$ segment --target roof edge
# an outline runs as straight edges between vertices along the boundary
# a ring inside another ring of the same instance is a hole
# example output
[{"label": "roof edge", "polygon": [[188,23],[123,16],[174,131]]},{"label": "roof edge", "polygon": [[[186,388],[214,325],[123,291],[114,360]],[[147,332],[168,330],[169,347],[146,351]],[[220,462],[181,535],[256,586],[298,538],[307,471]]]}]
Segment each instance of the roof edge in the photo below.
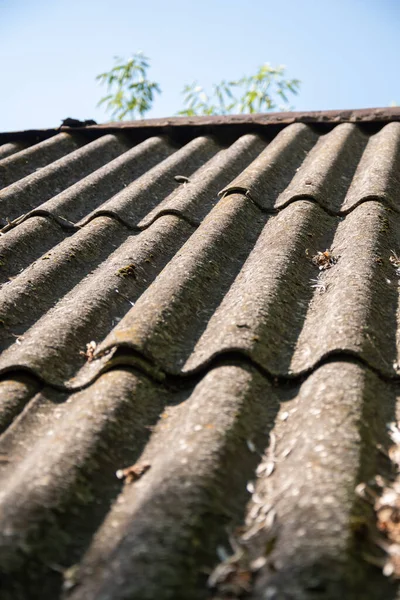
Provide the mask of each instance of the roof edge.
[{"label": "roof edge", "polygon": [[375,108],[351,110],[339,110],[296,112],[292,111],[286,112],[279,112],[212,116],[178,117],[162,118],[120,122],[113,122],[91,126],[90,129],[101,128],[116,128],[121,129],[142,127],[195,126],[247,124],[267,125],[271,124],[289,124],[297,122],[312,123],[319,123],[330,122],[334,123],[345,122],[383,122],[395,120],[400,120],[400,107],[386,107],[382,108]]},{"label": "roof edge", "polygon": [[51,129],[39,129],[0,133],[0,144],[23,139],[33,139],[38,140],[45,139],[61,131],[84,132],[92,137],[96,137],[105,133],[121,131],[136,133],[148,133],[144,137],[161,133],[170,134],[172,130],[204,130],[204,133],[209,133],[216,129],[247,127],[253,130],[259,130],[266,127],[282,128],[293,123],[300,123],[333,125],[346,122],[365,124],[371,123],[382,124],[394,121],[400,121],[400,107],[385,107],[350,110],[339,110],[291,112],[281,112],[229,115],[157,118],[132,121],[112,122],[101,124],[73,127],[63,126]]}]

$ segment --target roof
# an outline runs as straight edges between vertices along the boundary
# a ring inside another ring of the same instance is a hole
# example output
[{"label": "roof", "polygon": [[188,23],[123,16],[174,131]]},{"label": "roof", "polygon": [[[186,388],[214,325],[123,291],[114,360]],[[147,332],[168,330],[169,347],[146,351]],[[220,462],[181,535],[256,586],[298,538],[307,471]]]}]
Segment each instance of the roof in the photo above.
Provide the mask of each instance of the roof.
[{"label": "roof", "polygon": [[164,120],[3,134],[0,147],[1,264],[0,313],[1,336],[0,379],[0,566],[3,598],[92,600],[236,598],[277,599],[395,598],[400,570],[396,565],[398,499],[400,363],[399,329],[400,223],[400,109]]}]

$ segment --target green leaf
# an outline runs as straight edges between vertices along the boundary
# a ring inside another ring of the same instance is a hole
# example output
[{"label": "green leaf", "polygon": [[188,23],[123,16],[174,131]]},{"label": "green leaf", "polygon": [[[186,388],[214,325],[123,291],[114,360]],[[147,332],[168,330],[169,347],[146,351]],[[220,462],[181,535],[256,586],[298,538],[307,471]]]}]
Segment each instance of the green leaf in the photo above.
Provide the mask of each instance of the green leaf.
[{"label": "green leaf", "polygon": [[[290,110],[289,94],[297,95],[301,84],[298,79],[285,79],[285,67],[281,65],[274,67],[265,62],[251,75],[247,75],[229,81],[223,80],[213,86],[210,94],[195,81],[183,87],[183,109],[176,114],[183,116],[205,115],[264,112],[277,109],[277,98],[286,104],[281,110]],[[147,73],[151,61],[142,52],[138,52],[127,60],[120,57],[114,57],[114,67],[109,71],[97,75],[96,81],[107,87],[108,94],[101,99],[98,105],[106,105],[106,110],[111,113],[112,117],[121,120],[128,116],[133,119],[144,116],[151,108],[156,95],[161,93],[160,84],[149,79]]]},{"label": "green leaf", "polygon": [[151,109],[155,94],[162,93],[159,84],[148,79],[147,74],[147,70],[150,64],[149,60],[142,52],[138,52],[126,61],[126,60],[118,56],[114,57],[114,66],[110,71],[102,73],[95,78],[102,85],[106,85],[110,93],[100,100],[99,104],[106,104],[107,111],[111,113],[112,117],[122,121],[127,115],[134,119],[142,116]]}]

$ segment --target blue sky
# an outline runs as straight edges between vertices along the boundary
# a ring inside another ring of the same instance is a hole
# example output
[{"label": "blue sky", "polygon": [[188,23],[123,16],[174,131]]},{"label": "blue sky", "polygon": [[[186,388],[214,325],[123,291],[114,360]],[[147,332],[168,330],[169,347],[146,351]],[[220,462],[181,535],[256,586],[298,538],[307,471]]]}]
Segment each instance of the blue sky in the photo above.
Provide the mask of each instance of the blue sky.
[{"label": "blue sky", "polygon": [[300,93],[292,102],[296,110],[315,110],[387,106],[393,101],[400,103],[399,53],[400,0],[286,0],[280,3],[268,0],[239,1],[205,0],[198,2],[175,0],[130,0],[0,0],[0,45],[1,55],[0,131],[59,126],[62,117],[93,118],[100,122],[110,121],[105,112],[95,106],[104,93],[95,80],[95,75],[113,67],[113,55],[127,56],[140,49],[152,59],[149,76],[160,83],[163,93],[156,101],[148,117],[171,116],[182,107],[181,91],[185,83],[196,80],[206,87],[224,78],[234,78],[253,73],[264,62],[287,65],[287,76],[299,78],[302,82]]}]

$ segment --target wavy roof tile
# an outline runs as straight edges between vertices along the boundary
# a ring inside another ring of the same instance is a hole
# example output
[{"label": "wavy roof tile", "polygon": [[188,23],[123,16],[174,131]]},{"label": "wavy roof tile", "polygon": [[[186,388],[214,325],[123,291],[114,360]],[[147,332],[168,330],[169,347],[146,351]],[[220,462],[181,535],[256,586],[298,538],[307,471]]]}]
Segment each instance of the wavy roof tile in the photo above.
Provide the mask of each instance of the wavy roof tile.
[{"label": "wavy roof tile", "polygon": [[[277,599],[396,598],[397,554],[396,517],[400,504],[396,431],[400,398],[399,289],[400,257],[400,110],[384,110],[286,114],[144,122],[2,134],[0,149],[0,350],[0,563],[2,598],[91,600],[236,598]],[[379,501],[390,488],[384,522]]]}]

